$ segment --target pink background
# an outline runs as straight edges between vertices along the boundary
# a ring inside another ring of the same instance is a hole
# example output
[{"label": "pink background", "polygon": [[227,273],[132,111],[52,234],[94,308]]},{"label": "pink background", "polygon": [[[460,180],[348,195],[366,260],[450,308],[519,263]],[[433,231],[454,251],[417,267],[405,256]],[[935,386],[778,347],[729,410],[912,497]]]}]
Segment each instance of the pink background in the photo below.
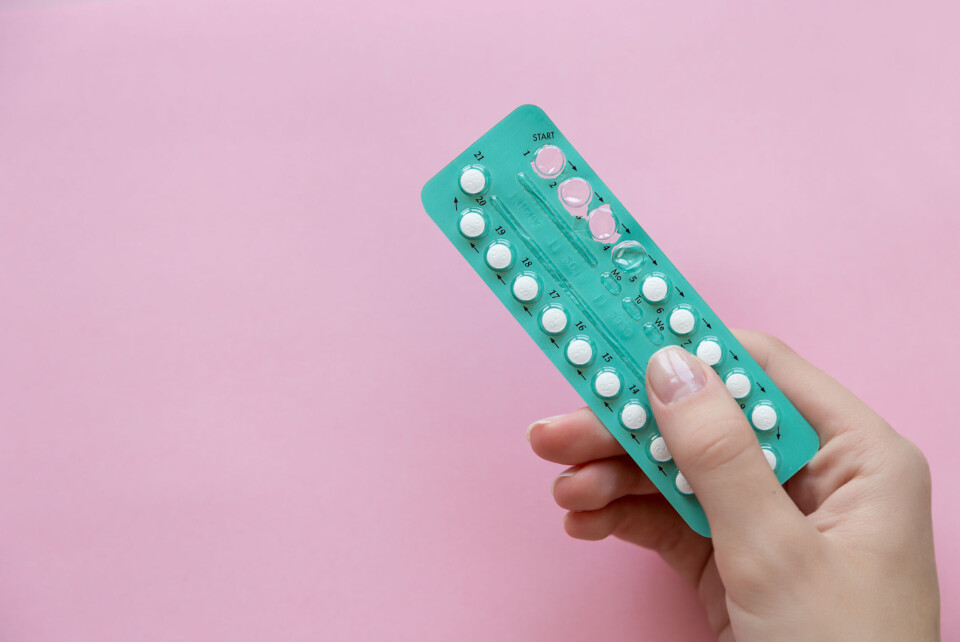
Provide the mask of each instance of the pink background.
[{"label": "pink background", "polygon": [[[960,239],[960,50],[955,3],[690,3],[654,8],[640,3],[510,2],[142,1],[95,3],[16,1],[0,14],[0,638],[4,640],[462,640],[707,639],[710,635],[694,595],[653,555],[617,542],[587,543],[566,539],[548,489],[558,467],[536,460],[523,437],[529,421],[578,407],[578,399],[429,221],[418,203],[421,183],[515,106],[531,101],[543,106],[729,325],[772,331],[843,381],[927,452],[933,467],[936,534],[944,605],[960,603],[958,383]],[[944,639],[960,638],[960,614],[944,609]]]}]

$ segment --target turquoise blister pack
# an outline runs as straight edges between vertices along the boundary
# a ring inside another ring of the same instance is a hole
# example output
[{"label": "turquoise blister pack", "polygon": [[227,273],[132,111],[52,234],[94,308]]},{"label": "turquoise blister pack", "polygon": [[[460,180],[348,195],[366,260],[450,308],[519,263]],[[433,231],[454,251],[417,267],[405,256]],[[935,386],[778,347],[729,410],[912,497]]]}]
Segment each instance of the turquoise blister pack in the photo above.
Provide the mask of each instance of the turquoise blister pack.
[{"label": "turquoise blister pack", "polygon": [[809,462],[820,446],[815,432],[539,107],[526,104],[511,113],[425,184],[421,199],[428,214],[694,531],[709,537],[708,521],[688,482],[674,464],[648,405],[644,383],[646,363],[655,351],[671,343],[693,352],[716,370],[746,414],[781,484]]}]

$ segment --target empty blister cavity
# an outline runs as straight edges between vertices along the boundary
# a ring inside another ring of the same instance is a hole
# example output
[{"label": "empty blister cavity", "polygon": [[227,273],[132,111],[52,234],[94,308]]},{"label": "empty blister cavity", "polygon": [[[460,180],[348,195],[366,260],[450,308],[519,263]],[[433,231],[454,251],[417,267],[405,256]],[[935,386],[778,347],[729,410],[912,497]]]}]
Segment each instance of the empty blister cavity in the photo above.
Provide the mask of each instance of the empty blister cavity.
[{"label": "empty blister cavity", "polygon": [[476,239],[482,237],[486,232],[488,224],[486,216],[481,210],[474,208],[463,210],[460,216],[458,223],[458,228],[461,235],[469,239]]},{"label": "empty blister cavity", "polygon": [[690,306],[685,305],[681,305],[672,310],[669,317],[669,326],[672,332],[679,336],[683,336],[691,334],[696,328],[698,319],[696,314]]},{"label": "empty blister cavity", "polygon": [[583,178],[576,177],[565,180],[558,186],[558,194],[561,201],[571,214],[583,218],[586,216],[588,206],[592,199],[593,191],[589,183]]},{"label": "empty blister cavity", "polygon": [[696,348],[696,356],[708,365],[713,366],[717,365],[722,360],[723,354],[723,349],[719,339],[715,337],[708,337],[699,342]]},{"label": "empty blister cavity", "polygon": [[647,425],[648,415],[646,407],[640,401],[632,400],[624,405],[620,413],[620,422],[622,426],[628,430],[635,431],[641,430]]},{"label": "empty blister cavity", "polygon": [[601,282],[607,291],[615,295],[620,293],[621,287],[619,280],[614,275],[609,272],[604,272],[600,278]]},{"label": "empty blister cavity", "polygon": [[739,371],[733,371],[726,376],[725,381],[725,385],[732,396],[736,399],[742,399],[748,396],[750,393],[752,385],[750,379],[745,372]]},{"label": "empty blister cavity", "polygon": [[651,458],[655,461],[661,463],[669,462],[672,458],[672,456],[663,437],[658,435],[651,440],[648,447],[648,452]]},{"label": "empty blister cavity", "polygon": [[570,340],[566,346],[565,355],[568,362],[577,367],[584,367],[589,365],[594,361],[595,355],[595,347],[591,339],[583,335],[580,335]]},{"label": "empty blister cavity", "polygon": [[485,255],[486,262],[491,269],[499,271],[503,271],[508,269],[512,266],[514,259],[514,254],[512,249],[508,242],[504,241],[496,241],[487,248]]},{"label": "empty blister cavity", "polygon": [[664,338],[662,333],[653,322],[649,322],[643,325],[643,331],[646,337],[655,345],[662,345]]},{"label": "empty blister cavity", "polygon": [[763,446],[762,449],[765,458],[771,469],[772,470],[776,471],[779,463],[779,459],[775,451],[771,447]]},{"label": "empty blister cavity", "polygon": [[646,256],[646,252],[643,246],[639,242],[631,240],[627,240],[616,245],[611,252],[611,261],[619,268],[626,271],[633,271],[639,269],[644,263]]},{"label": "empty blister cavity", "polygon": [[543,178],[551,179],[557,177],[564,169],[566,162],[565,156],[563,152],[559,147],[552,145],[545,145],[536,152],[534,160],[531,164],[532,168],[536,174]]},{"label": "empty blister cavity", "polygon": [[617,371],[611,368],[606,368],[597,373],[593,379],[593,388],[596,395],[604,399],[610,399],[618,396],[622,388],[622,380]]},{"label": "empty blister cavity", "polygon": [[476,196],[482,194],[487,188],[489,184],[489,176],[487,170],[481,165],[474,164],[464,167],[461,171],[459,181],[460,189],[466,194],[470,196]]},{"label": "empty blister cavity", "polygon": [[621,302],[623,308],[627,314],[631,318],[636,321],[640,320],[642,317],[642,312],[633,299],[629,297],[624,297]]},{"label": "empty blister cavity", "polygon": [[659,273],[647,276],[643,281],[641,287],[641,293],[644,299],[651,303],[659,303],[667,299],[669,295],[669,284],[665,276]]},{"label": "empty blister cavity", "polygon": [[755,429],[759,431],[769,431],[775,428],[779,422],[779,416],[775,407],[770,402],[762,402],[755,405],[750,414],[750,420]]},{"label": "empty blister cavity", "polygon": [[680,472],[678,472],[675,478],[675,484],[676,488],[681,494],[688,495],[692,495],[694,491],[693,490],[685,476]]},{"label": "empty blister cavity", "polygon": [[592,236],[597,242],[614,242],[619,236],[617,229],[618,224],[610,206],[605,204],[591,211],[588,216],[588,226]]},{"label": "empty blister cavity", "polygon": [[544,332],[554,335],[558,335],[563,333],[567,327],[569,320],[566,310],[560,304],[552,304],[542,309],[539,318],[539,323]]},{"label": "empty blister cavity", "polygon": [[523,303],[529,303],[537,300],[541,296],[542,286],[539,278],[534,272],[523,272],[514,279],[512,286],[512,291],[514,298]]}]

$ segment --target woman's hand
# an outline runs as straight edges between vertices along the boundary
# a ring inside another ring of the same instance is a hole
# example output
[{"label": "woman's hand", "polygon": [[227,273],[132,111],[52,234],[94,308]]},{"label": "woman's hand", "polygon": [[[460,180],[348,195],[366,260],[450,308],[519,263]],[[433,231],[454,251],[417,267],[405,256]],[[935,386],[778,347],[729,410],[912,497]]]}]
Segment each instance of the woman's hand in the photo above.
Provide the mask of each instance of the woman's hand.
[{"label": "woman's hand", "polygon": [[821,449],[811,462],[781,488],[745,416],[713,369],[678,347],[664,348],[652,357],[645,377],[650,404],[671,454],[693,488],[711,524],[713,540],[701,537],[689,528],[588,408],[534,423],[527,431],[534,452],[550,461],[573,466],[554,481],[553,493],[558,505],[569,510],[564,521],[566,533],[578,539],[599,540],[610,535],[656,551],[698,590],[712,628],[721,640],[939,640],[939,597],[932,532],[930,473],[923,454],[845,388],[772,337],[755,332],[737,332],[741,343],[819,433]]}]

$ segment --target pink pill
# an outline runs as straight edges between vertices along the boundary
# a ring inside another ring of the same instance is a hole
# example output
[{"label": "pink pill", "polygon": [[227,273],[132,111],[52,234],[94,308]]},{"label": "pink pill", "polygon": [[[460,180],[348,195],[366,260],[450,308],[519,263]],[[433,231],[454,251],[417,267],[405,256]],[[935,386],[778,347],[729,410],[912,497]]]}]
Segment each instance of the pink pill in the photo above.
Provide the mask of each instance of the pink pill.
[{"label": "pink pill", "polygon": [[591,211],[588,217],[588,223],[590,231],[595,240],[600,241],[609,241],[617,232],[617,222],[612,213],[610,205],[604,205]]}]

